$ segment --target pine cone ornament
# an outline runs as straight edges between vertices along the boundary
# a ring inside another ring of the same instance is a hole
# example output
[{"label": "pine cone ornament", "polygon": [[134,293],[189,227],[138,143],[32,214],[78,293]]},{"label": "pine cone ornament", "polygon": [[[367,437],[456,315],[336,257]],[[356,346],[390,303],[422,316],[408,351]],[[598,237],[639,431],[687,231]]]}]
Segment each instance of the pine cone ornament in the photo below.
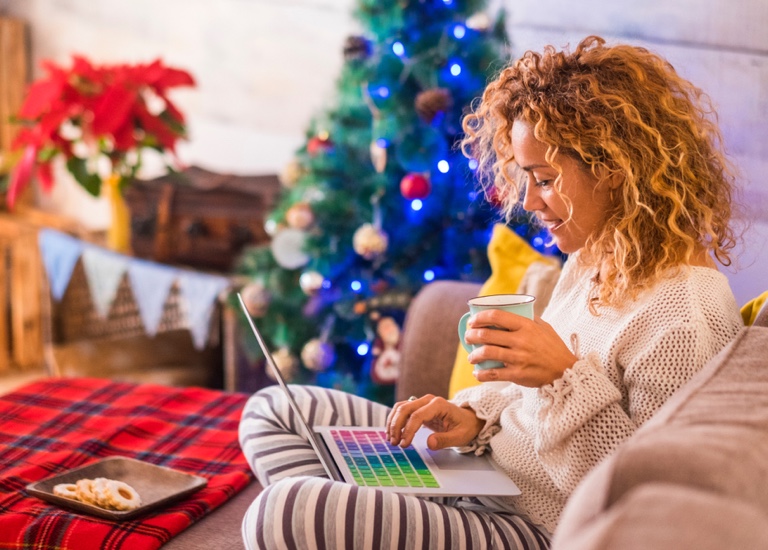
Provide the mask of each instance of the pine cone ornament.
[{"label": "pine cone ornament", "polygon": [[446,88],[435,88],[420,92],[416,97],[414,105],[416,112],[421,119],[428,123],[432,123],[438,114],[447,112],[451,108],[453,101],[451,94]]},{"label": "pine cone ornament", "polygon": [[371,44],[365,37],[359,36],[349,36],[346,40],[343,49],[344,58],[348,61],[366,60],[371,54]]}]

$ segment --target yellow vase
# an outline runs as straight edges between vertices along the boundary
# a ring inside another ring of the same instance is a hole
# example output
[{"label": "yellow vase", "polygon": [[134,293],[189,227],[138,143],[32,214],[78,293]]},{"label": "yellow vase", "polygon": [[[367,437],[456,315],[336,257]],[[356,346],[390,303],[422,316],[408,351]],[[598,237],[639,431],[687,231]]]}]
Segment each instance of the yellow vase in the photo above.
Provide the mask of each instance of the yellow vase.
[{"label": "yellow vase", "polygon": [[107,233],[107,244],[112,250],[122,253],[130,253],[131,249],[130,243],[131,239],[130,213],[123,195],[119,188],[120,178],[119,174],[112,174],[103,182],[102,191],[106,196],[110,206],[111,216],[111,221]]}]

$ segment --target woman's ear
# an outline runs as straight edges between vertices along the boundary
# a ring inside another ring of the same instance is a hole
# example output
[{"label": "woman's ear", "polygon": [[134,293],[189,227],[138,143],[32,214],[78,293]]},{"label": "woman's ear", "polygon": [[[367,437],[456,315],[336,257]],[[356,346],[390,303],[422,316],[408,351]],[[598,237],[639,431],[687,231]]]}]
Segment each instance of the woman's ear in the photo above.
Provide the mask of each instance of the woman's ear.
[{"label": "woman's ear", "polygon": [[617,189],[623,184],[624,180],[624,174],[618,171],[611,173],[608,178],[608,182],[610,189]]},{"label": "woman's ear", "polygon": [[624,174],[618,170],[611,170],[605,166],[599,166],[596,172],[599,182],[607,184],[609,189],[614,190],[619,188],[622,184],[624,180]]}]

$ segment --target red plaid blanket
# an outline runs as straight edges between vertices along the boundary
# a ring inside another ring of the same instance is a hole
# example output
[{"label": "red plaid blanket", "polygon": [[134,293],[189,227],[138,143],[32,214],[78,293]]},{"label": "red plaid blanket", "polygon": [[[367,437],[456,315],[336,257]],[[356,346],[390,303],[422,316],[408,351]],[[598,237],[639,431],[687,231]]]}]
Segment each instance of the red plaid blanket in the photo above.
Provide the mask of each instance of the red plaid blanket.
[{"label": "red plaid blanket", "polygon": [[[238,421],[247,395],[195,388],[174,388],[145,384],[141,385],[80,378],[76,379],[52,379],[33,383],[0,398],[0,548],[27,549],[121,549],[132,550],[155,549],[236,494],[253,479],[237,440]],[[71,512],[32,497],[24,491],[27,484],[108,456],[126,456],[208,478],[207,487],[164,510],[156,511],[129,521],[116,522]]]}]

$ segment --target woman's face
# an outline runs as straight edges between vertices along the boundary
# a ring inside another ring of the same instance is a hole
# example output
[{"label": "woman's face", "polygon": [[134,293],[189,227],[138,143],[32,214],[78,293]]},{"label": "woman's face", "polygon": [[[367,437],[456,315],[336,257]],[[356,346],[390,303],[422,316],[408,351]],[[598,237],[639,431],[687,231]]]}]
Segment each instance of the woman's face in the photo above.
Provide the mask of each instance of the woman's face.
[{"label": "woman's face", "polygon": [[[546,161],[547,145],[535,138],[533,125],[525,121],[515,120],[512,130],[512,148],[517,163],[527,175],[523,208],[535,215],[552,236],[555,243],[562,252],[568,254],[578,251],[585,245],[587,238],[601,228],[611,204],[608,180],[600,182],[581,162],[567,155],[558,155],[555,159],[562,171],[562,185],[559,193],[554,184],[559,174],[557,169]],[[571,212],[564,197],[568,198],[571,205]]]}]

